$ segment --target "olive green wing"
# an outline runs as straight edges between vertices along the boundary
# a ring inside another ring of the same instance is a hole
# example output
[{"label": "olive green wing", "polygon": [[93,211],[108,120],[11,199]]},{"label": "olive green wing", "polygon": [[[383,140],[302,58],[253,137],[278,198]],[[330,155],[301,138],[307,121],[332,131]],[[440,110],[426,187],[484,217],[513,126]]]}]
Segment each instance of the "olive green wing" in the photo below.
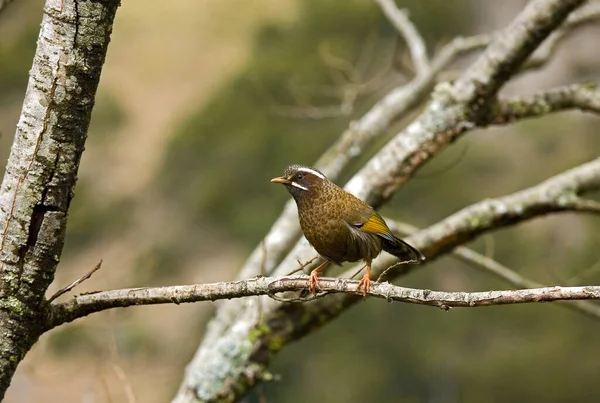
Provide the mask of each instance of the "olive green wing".
[{"label": "olive green wing", "polygon": [[365,219],[351,225],[356,228],[367,233],[375,234],[383,238],[382,248],[387,252],[398,257],[403,262],[420,262],[426,259],[421,252],[393,234],[381,216],[373,210]]},{"label": "olive green wing", "polygon": [[381,216],[374,210],[370,210],[369,214],[365,214],[362,220],[353,223],[349,223],[354,227],[365,232],[374,234],[393,242],[395,238],[391,231]]}]

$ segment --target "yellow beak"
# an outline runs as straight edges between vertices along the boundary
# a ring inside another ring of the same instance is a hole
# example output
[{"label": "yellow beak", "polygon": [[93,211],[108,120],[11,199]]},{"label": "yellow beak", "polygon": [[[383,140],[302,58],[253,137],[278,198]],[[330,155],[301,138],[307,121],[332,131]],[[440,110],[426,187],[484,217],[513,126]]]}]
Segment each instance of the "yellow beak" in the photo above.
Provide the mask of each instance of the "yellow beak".
[{"label": "yellow beak", "polygon": [[286,184],[290,184],[291,182],[290,180],[284,177],[276,177],[270,180],[272,181],[269,182],[275,183]]}]

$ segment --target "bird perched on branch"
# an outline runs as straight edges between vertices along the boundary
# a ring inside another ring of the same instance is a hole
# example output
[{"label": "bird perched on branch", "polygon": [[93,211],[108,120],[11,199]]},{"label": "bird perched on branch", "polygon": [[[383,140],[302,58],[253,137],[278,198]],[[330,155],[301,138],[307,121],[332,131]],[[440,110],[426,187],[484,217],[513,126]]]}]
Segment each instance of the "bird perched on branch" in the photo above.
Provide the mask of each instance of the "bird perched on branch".
[{"label": "bird perched on branch", "polygon": [[403,262],[420,262],[426,258],[415,248],[400,239],[393,234],[383,219],[372,207],[327,179],[324,174],[314,168],[298,165],[287,166],[283,176],[272,178],[271,182],[283,184],[294,199],[297,205],[300,224],[304,236],[325,261],[310,273],[309,288],[314,295],[319,287],[318,277],[323,269],[330,263],[339,265],[344,262],[352,262],[363,260],[366,264],[366,271],[359,283],[358,290],[362,289],[365,297],[370,287],[371,262],[383,250],[397,257]]}]

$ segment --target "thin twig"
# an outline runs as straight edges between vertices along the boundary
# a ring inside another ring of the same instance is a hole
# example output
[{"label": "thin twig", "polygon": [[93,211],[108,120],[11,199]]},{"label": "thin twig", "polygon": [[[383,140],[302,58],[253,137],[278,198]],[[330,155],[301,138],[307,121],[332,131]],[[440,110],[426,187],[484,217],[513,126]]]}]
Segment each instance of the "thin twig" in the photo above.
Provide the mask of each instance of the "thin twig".
[{"label": "thin twig", "polygon": [[567,279],[566,282],[567,285],[573,285],[579,282],[588,277],[598,274],[600,271],[600,256],[593,265],[588,268],[583,270],[570,278]]},{"label": "thin twig", "polygon": [[414,25],[409,19],[406,11],[398,8],[393,0],[377,0],[382,10],[386,16],[404,38],[408,46],[414,66],[418,76],[430,73],[430,65],[427,53],[425,42]]},{"label": "thin twig", "polygon": [[263,276],[267,275],[266,271],[266,267],[267,249],[265,241],[264,242],[264,238],[260,243],[262,253],[262,257],[260,267],[260,271],[259,275]]},{"label": "thin twig", "polygon": [[77,286],[83,282],[91,277],[96,271],[100,269],[103,261],[101,259],[97,265],[88,272],[81,277],[77,279],[67,286],[62,289],[58,291],[48,299],[48,303],[50,303],[60,296],[70,291]]},{"label": "thin twig", "polygon": [[130,381],[122,365],[118,350],[116,337],[115,333],[114,326],[113,326],[106,330],[110,334],[108,338],[108,346],[112,368],[114,372],[122,386],[124,391],[127,398],[127,403],[137,403],[137,401]]},{"label": "thin twig", "polygon": [[309,266],[312,262],[320,257],[321,256],[317,255],[312,258],[304,263],[302,263],[298,258],[297,260],[299,267],[286,274],[286,276],[289,276],[303,270],[305,267]]},{"label": "thin twig", "polygon": [[573,209],[578,211],[591,213],[600,214],[600,202],[595,200],[579,198],[577,198],[571,202]]}]

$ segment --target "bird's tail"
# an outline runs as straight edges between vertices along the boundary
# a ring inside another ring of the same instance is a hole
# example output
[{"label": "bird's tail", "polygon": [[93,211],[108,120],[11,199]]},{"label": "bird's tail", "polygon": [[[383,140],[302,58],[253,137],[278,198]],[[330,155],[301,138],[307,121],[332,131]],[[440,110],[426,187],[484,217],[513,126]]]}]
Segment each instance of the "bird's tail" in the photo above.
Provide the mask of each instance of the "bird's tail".
[{"label": "bird's tail", "polygon": [[399,258],[401,262],[408,263],[413,263],[411,262],[419,263],[426,259],[421,252],[399,238],[394,235],[394,242],[393,242],[386,238],[383,238],[382,246],[385,251]]}]

